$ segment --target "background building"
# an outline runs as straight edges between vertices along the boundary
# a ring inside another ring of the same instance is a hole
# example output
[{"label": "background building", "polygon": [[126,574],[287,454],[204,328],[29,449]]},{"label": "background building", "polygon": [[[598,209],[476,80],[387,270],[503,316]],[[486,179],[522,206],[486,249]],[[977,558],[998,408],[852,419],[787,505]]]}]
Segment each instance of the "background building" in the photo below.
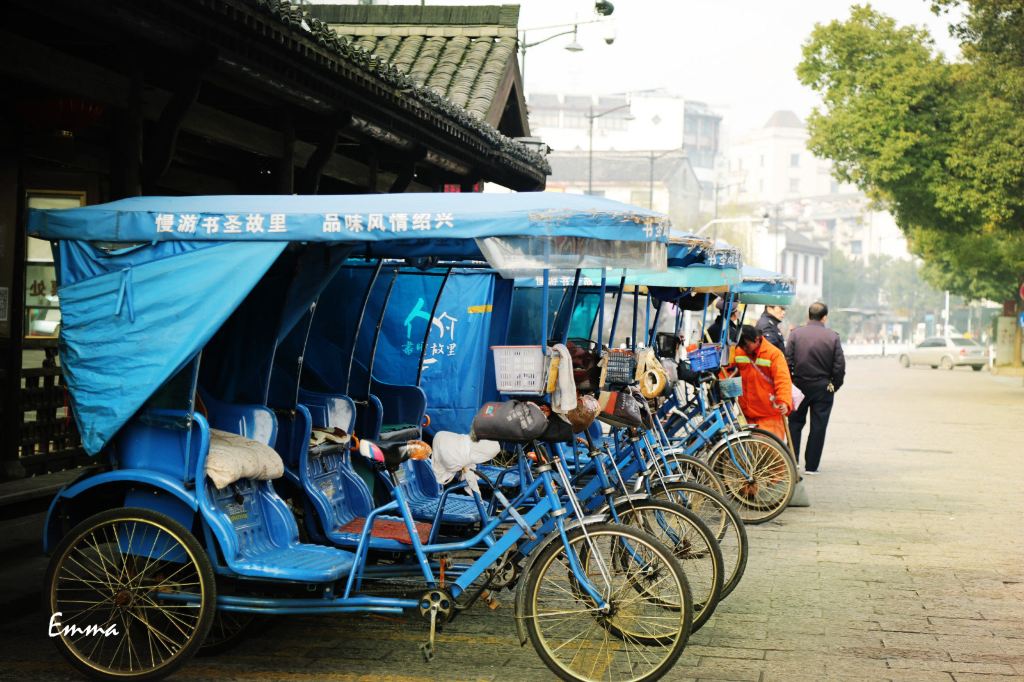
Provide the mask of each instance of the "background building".
[{"label": "background building", "polygon": [[[714,211],[715,171],[720,139],[721,117],[704,103],[691,101],[665,90],[639,92],[597,96],[572,94],[530,93],[527,101],[532,133],[544,140],[555,152],[587,151],[592,144],[595,154],[607,151],[659,151],[680,150],[685,154],[700,184],[700,211],[709,215]],[[560,181],[556,170],[551,180]],[[592,141],[590,125],[592,116],[593,120]]]},{"label": "background building", "polygon": [[828,248],[836,248],[850,258],[867,264],[876,256],[909,259],[905,239],[889,213],[877,208],[854,186],[837,182],[832,175],[832,162],[814,156],[807,148],[808,133],[803,122],[792,111],[778,111],[771,116],[764,126],[737,137],[723,152],[719,204],[729,214],[752,213],[783,225]]}]

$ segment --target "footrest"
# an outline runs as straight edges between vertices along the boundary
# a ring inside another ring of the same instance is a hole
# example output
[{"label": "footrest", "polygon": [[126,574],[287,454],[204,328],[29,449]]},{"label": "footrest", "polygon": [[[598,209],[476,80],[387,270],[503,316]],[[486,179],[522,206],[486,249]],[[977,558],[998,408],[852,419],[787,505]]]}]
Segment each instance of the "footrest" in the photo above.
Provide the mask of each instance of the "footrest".
[{"label": "footrest", "polygon": [[[371,537],[375,539],[392,540],[408,545],[413,544],[404,521],[400,519],[378,519],[373,522]],[[359,536],[365,527],[366,519],[362,517],[357,517],[338,529],[338,533],[349,534]],[[422,545],[428,543],[431,530],[431,525],[414,521],[414,527]]]}]

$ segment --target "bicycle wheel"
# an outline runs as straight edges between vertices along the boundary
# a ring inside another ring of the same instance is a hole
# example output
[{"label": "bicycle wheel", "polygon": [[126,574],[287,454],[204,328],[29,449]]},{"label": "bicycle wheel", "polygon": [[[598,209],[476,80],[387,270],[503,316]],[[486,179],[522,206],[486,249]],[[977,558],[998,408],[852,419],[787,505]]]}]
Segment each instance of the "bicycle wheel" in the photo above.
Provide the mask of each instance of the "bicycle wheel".
[{"label": "bicycle wheel", "polygon": [[785,510],[793,494],[797,479],[796,467],[787,449],[779,446],[775,441],[755,434],[746,434],[721,444],[710,456],[708,464],[723,482],[726,497],[730,502],[734,502],[743,521],[748,524],[764,523],[776,517]]},{"label": "bicycle wheel", "polygon": [[208,556],[191,533],[170,517],[147,509],[125,508],[104,511],[83,521],[60,541],[48,566],[45,585],[49,610],[61,623],[56,628],[51,618],[51,631],[60,630],[54,640],[58,648],[74,667],[95,680],[155,680],[173,673],[196,653],[210,630],[216,606],[214,575]]},{"label": "bicycle wheel", "polygon": [[[680,656],[688,639],[692,618],[692,601],[684,572],[670,551],[654,538],[632,527],[601,523],[567,530],[567,542],[554,542],[547,546],[532,564],[526,577],[525,622],[530,640],[545,664],[561,679],[575,681],[638,682],[657,679],[666,673]],[[580,581],[583,577],[602,594],[610,607],[603,611],[582,589]],[[570,551],[578,557],[583,575],[578,578],[569,564]],[[680,604],[681,608],[665,608],[665,602]]]},{"label": "bicycle wheel", "polygon": [[712,490],[696,484],[684,482],[673,482],[653,487],[652,496],[657,499],[664,499],[680,504],[700,516],[716,537],[723,557],[724,581],[719,600],[725,599],[737,586],[744,573],[748,556],[748,541],[745,525],[739,515],[726,499]]},{"label": "bicycle wheel", "polygon": [[691,633],[700,629],[712,615],[719,602],[724,582],[724,562],[721,550],[714,534],[697,514],[674,502],[649,500],[625,500],[616,507],[614,517],[618,522],[636,527],[650,534],[671,550],[682,567],[690,588],[694,614]]},{"label": "bicycle wheel", "polygon": [[712,469],[705,463],[695,457],[679,453],[665,453],[664,457],[668,463],[667,472],[668,476],[681,475],[684,482],[692,482],[716,491],[720,494],[724,494],[724,485]]}]

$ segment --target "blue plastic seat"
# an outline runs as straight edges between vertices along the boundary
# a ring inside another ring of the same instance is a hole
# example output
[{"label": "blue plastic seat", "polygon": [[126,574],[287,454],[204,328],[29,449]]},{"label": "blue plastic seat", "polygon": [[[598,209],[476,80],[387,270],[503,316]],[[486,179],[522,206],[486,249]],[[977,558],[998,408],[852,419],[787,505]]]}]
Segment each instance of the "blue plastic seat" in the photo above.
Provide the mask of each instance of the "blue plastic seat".
[{"label": "blue plastic seat", "polygon": [[[413,516],[416,520],[433,522],[441,500],[442,488],[438,483],[429,462],[409,460],[401,464],[407,477],[403,489]],[[479,522],[480,514],[474,499],[461,493],[452,493],[447,497],[442,518],[442,523],[456,525],[466,525]]]},{"label": "blue plastic seat", "polygon": [[[295,518],[288,506],[276,493],[270,481],[259,481],[243,478],[219,490],[207,478],[203,489],[207,492],[202,503],[204,515],[218,540],[224,562],[231,571],[244,577],[312,583],[332,582],[347,576],[353,567],[354,555],[343,549],[300,543]],[[225,403],[204,395],[210,425],[273,446],[277,437],[277,422],[273,411],[263,405],[238,405]]]}]

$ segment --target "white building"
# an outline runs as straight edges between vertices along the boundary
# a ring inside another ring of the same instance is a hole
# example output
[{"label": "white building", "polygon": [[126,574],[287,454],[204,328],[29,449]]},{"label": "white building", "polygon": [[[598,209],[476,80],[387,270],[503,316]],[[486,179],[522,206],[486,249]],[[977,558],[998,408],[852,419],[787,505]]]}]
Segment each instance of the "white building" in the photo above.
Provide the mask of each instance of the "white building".
[{"label": "white building", "polygon": [[723,181],[720,187],[719,205],[729,205],[731,212],[746,211],[767,216],[821,244],[841,249],[848,257],[868,260],[880,255],[901,259],[909,258],[905,239],[889,213],[878,209],[854,186],[837,182],[832,176],[832,162],[815,157],[807,148],[808,133],[804,124],[792,111],[780,111],[773,114],[765,126],[742,135],[724,151]]},{"label": "white building", "polygon": [[[532,134],[540,138],[556,152],[586,152],[592,147],[595,152],[633,152],[656,153],[683,150],[701,185],[701,210],[709,214],[713,211],[716,160],[719,150],[721,116],[702,103],[688,100],[663,90],[656,90],[608,96],[601,96],[543,93],[530,93],[528,100],[529,120]],[[550,180],[557,183],[559,179],[556,172]]]}]

